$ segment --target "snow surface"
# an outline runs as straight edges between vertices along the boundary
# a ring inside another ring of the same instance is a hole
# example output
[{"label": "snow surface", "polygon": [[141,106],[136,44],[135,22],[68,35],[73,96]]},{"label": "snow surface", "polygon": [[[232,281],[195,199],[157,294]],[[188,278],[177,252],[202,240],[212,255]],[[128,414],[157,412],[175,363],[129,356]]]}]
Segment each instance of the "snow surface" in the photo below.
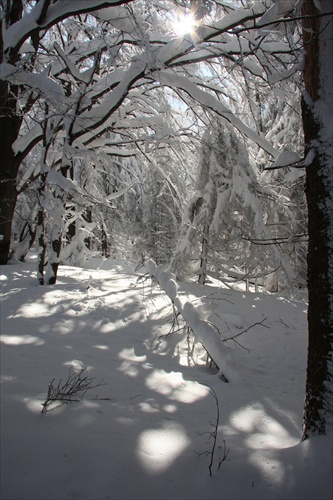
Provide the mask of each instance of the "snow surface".
[{"label": "snow surface", "polygon": [[[151,288],[150,281],[136,280],[142,273],[134,271],[134,266],[120,261],[94,261],[89,269],[61,266],[57,285],[44,287],[36,285],[36,257],[31,253],[27,263],[3,266],[1,272],[1,499],[201,499],[332,499],[332,437],[321,437],[300,443],[305,380],[307,340],[306,304],[275,296],[194,284],[178,284],[167,281],[168,292],[197,309],[198,313],[217,327],[221,333],[221,340],[240,334],[236,339],[223,342],[223,349],[229,349],[229,360],[240,375],[236,381],[225,383],[218,376],[218,370],[206,366],[204,350],[181,332],[162,338],[169,332],[172,310],[169,299],[157,285]],[[87,392],[81,400],[41,413],[49,382],[65,380],[70,366],[75,371],[84,365],[87,375],[107,384]],[[208,386],[215,390],[219,403],[220,419],[211,478],[208,469],[213,440],[208,438],[216,419],[216,405]],[[223,457],[223,439],[230,452],[218,471],[219,459]]]}]

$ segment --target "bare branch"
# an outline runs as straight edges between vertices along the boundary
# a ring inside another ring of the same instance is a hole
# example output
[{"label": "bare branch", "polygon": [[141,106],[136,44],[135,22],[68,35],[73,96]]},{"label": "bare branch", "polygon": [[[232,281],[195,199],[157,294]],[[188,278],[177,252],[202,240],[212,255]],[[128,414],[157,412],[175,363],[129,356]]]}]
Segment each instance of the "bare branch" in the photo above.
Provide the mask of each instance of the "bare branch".
[{"label": "bare branch", "polygon": [[[54,378],[49,382],[47,395],[45,401],[41,404],[43,408],[41,413],[46,413],[55,408],[50,408],[53,403],[59,403],[56,407],[73,402],[78,402],[83,399],[84,395],[88,390],[106,385],[102,379],[99,383],[94,383],[95,378],[84,376],[83,375],[86,369],[82,367],[79,372],[75,373],[72,367],[70,367],[67,379],[63,382],[61,378],[57,385],[54,384],[55,378]],[[97,396],[93,399],[101,399],[105,400],[110,398],[100,398]],[[79,398],[75,397],[79,395]]]},{"label": "bare branch", "polygon": [[258,325],[260,325],[268,329],[270,328],[268,326],[263,324],[267,319],[267,317],[265,317],[262,321],[258,322],[255,323],[251,325],[246,329],[233,336],[226,339],[222,339],[224,343],[225,342],[231,340],[233,340],[238,337],[242,335],[247,332],[255,326]]}]

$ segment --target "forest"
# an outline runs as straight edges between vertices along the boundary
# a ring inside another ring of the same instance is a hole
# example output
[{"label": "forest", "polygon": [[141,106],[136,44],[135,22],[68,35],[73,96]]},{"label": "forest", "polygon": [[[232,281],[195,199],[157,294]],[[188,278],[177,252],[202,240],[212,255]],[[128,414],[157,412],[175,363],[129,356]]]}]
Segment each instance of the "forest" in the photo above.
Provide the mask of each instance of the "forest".
[{"label": "forest", "polygon": [[[242,348],[243,331],[276,327],[266,311],[245,325],[240,313],[239,294],[270,301],[292,301],[299,312],[308,303],[304,338],[300,345],[307,350],[303,375],[304,391],[299,441],[306,442],[325,436],[332,440],[333,404],[333,178],[332,147],[333,87],[332,51],[333,5],[329,0],[0,0],[1,35],[0,42],[0,140],[1,160],[0,183],[0,253],[2,302],[1,333],[4,349],[14,345],[9,335],[19,336],[8,301],[20,310],[28,296],[13,298],[16,271],[21,291],[35,280],[36,304],[68,282],[80,272],[86,283],[81,306],[99,278],[86,272],[99,266],[121,283],[127,273],[136,277],[138,287],[151,287],[151,294],[170,301],[168,339],[193,332],[195,349],[200,345],[220,381],[238,385],[238,376],[225,346],[230,338]],[[237,306],[213,321],[213,302],[198,302],[199,290],[208,297],[223,290]],[[214,386],[210,393],[220,412],[219,390]],[[5,498],[24,498],[24,494],[4,489]],[[19,371],[19,362],[8,354],[7,365]],[[118,491],[114,496],[109,492],[97,498],[127,498]],[[289,310],[278,321],[296,321]],[[97,309],[102,318],[112,314],[99,305]],[[252,490],[253,498],[269,498],[264,488],[258,497]],[[210,436],[216,443],[218,424]],[[229,454],[225,447],[221,471]],[[26,331],[35,339],[32,326]],[[227,339],[220,335],[227,328]]]}]

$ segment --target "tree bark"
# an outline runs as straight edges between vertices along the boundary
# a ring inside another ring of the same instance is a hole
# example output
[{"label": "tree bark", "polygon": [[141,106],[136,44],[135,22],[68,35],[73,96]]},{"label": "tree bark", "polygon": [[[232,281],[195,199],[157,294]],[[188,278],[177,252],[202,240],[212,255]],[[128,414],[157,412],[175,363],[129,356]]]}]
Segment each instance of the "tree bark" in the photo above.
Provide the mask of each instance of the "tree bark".
[{"label": "tree bark", "polygon": [[332,16],[317,17],[332,10],[332,0],[320,0],[321,12],[314,0],[304,0],[303,9],[303,37],[306,51],[304,73],[305,90],[302,101],[303,124],[305,139],[305,153],[308,159],[306,170],[306,192],[308,208],[308,232],[309,236],[308,259],[308,290],[309,294],[308,323],[309,336],[306,393],[304,415],[303,440],[313,435],[327,434],[332,431],[332,400],[333,360],[332,350],[333,344],[333,175],[332,152],[332,98],[333,78],[331,58],[333,51],[332,34],[333,36]]},{"label": "tree bark", "polygon": [[205,284],[206,282],[207,275],[208,253],[209,230],[209,224],[207,220],[206,220],[204,224],[202,240],[201,244],[201,248],[200,265],[198,281],[199,284]]},{"label": "tree bark", "polygon": [[[0,217],[0,265],[7,264],[10,249],[11,227],[17,197],[16,180],[19,164],[15,159],[11,145],[17,137],[21,124],[21,117],[17,114],[16,110],[18,87],[14,85],[10,86],[5,81],[0,81],[0,148],[2,165],[0,171],[0,198],[1,202]],[[4,59],[4,50],[2,34],[4,30],[3,28],[11,25],[18,21],[22,17],[23,7],[22,0],[17,0],[11,7],[8,1],[6,10],[1,9],[0,32],[0,64]]]},{"label": "tree bark", "polygon": [[47,172],[41,172],[39,183],[38,193],[39,207],[38,205],[37,222],[38,248],[37,276],[40,285],[44,285],[44,275],[46,260],[47,250],[47,246],[45,236],[45,210],[43,204],[44,195],[46,187]]},{"label": "tree bark", "polygon": [[0,111],[0,146],[1,156],[0,183],[0,198],[1,202],[0,219],[0,265],[7,264],[11,238],[11,226],[17,197],[16,180],[18,170],[20,163],[15,156],[11,146],[17,138],[21,123],[21,117],[17,115],[16,110],[17,98],[16,100],[17,86],[9,86],[6,82],[0,81],[0,100],[1,104]]}]

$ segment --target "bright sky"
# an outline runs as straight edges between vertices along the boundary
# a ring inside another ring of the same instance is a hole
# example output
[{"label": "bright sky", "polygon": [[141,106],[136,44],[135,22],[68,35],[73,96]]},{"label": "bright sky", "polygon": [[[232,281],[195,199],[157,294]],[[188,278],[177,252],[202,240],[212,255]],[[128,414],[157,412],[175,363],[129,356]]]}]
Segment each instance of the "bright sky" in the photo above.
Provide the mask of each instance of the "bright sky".
[{"label": "bright sky", "polygon": [[175,32],[178,36],[181,36],[186,34],[189,33],[194,30],[196,23],[195,19],[194,18],[191,14],[183,14],[179,16],[178,16],[176,20],[174,21],[173,28]]}]

